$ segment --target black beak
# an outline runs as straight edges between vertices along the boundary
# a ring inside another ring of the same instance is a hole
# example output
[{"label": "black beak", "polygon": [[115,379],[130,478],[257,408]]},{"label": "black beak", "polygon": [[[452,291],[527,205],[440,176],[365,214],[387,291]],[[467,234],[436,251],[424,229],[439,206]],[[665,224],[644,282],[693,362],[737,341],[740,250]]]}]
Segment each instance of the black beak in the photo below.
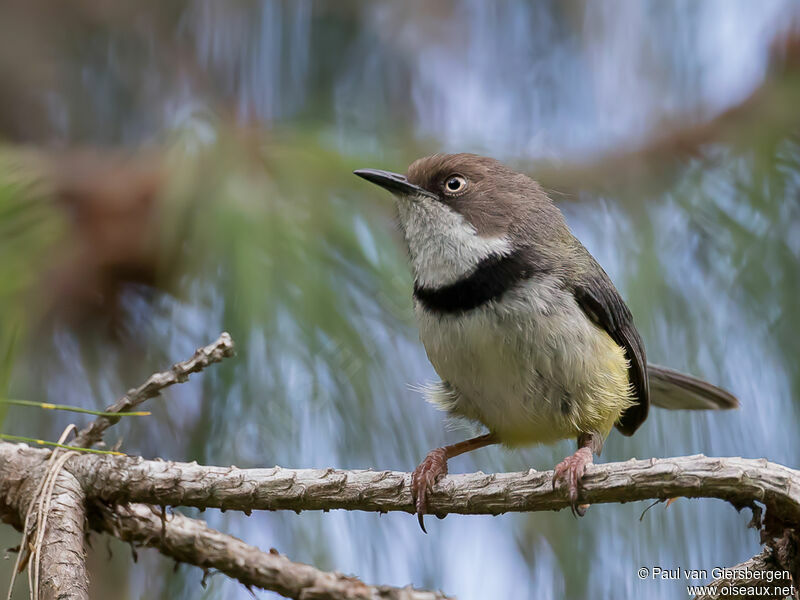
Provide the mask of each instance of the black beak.
[{"label": "black beak", "polygon": [[435,195],[421,187],[409,182],[405,175],[395,173],[376,169],[360,169],[353,172],[354,174],[386,189],[394,194],[407,195],[421,195],[436,198]]}]

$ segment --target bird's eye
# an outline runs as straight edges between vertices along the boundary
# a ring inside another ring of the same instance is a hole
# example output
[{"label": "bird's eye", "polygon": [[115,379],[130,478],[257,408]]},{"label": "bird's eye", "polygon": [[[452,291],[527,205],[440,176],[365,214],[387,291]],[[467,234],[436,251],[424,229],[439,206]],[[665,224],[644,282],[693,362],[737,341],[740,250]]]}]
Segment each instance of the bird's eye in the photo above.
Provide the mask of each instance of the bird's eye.
[{"label": "bird's eye", "polygon": [[445,193],[452,195],[461,193],[467,186],[467,182],[466,178],[458,174],[452,174],[445,180],[444,189]]}]

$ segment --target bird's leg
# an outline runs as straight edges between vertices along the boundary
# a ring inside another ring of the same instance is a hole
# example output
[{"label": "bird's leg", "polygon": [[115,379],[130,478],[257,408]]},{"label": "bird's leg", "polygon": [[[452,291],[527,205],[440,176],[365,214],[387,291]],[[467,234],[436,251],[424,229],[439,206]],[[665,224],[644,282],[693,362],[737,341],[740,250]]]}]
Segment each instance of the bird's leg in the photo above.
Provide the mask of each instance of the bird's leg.
[{"label": "bird's leg", "polygon": [[427,512],[427,496],[432,490],[434,484],[448,472],[447,463],[449,459],[470,451],[494,444],[499,441],[494,434],[490,433],[444,447],[437,448],[429,452],[412,474],[411,487],[412,499],[415,505],[420,527],[426,532],[422,516]]},{"label": "bird's leg", "polygon": [[585,472],[587,465],[593,464],[593,453],[599,454],[602,448],[603,440],[598,433],[583,433],[577,438],[578,450],[572,455],[567,457],[555,467],[552,484],[554,489],[559,483],[567,486],[572,511],[575,516],[584,516],[588,505],[578,505],[580,482]]}]

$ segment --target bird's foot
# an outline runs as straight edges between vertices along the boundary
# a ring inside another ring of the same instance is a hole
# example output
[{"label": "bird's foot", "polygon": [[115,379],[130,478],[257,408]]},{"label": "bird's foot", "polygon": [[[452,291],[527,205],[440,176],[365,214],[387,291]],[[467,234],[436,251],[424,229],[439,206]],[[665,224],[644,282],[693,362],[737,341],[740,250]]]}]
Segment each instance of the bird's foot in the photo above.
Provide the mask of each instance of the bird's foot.
[{"label": "bird's foot", "polygon": [[584,516],[588,505],[578,505],[578,499],[581,479],[585,472],[587,465],[593,464],[593,456],[592,449],[588,447],[581,447],[572,455],[567,457],[554,468],[553,485],[554,490],[558,485],[566,485],[573,515],[578,516]]},{"label": "bird's foot", "polygon": [[447,460],[447,454],[445,448],[438,448],[429,452],[425,458],[413,472],[411,482],[411,487],[412,499],[414,503],[420,526],[423,532],[427,533],[423,521],[423,517],[427,512],[427,495],[432,492],[433,486],[436,482],[448,473]]}]

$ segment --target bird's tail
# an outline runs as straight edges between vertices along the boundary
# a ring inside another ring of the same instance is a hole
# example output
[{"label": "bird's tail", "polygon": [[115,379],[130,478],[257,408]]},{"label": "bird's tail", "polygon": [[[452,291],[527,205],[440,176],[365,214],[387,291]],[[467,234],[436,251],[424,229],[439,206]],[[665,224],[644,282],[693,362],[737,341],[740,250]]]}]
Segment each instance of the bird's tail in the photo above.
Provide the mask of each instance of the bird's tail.
[{"label": "bird's tail", "polygon": [[739,401],[732,394],[720,388],[699,379],[662,366],[648,364],[648,369],[651,401],[653,405],[674,410],[714,410],[739,408]]}]

